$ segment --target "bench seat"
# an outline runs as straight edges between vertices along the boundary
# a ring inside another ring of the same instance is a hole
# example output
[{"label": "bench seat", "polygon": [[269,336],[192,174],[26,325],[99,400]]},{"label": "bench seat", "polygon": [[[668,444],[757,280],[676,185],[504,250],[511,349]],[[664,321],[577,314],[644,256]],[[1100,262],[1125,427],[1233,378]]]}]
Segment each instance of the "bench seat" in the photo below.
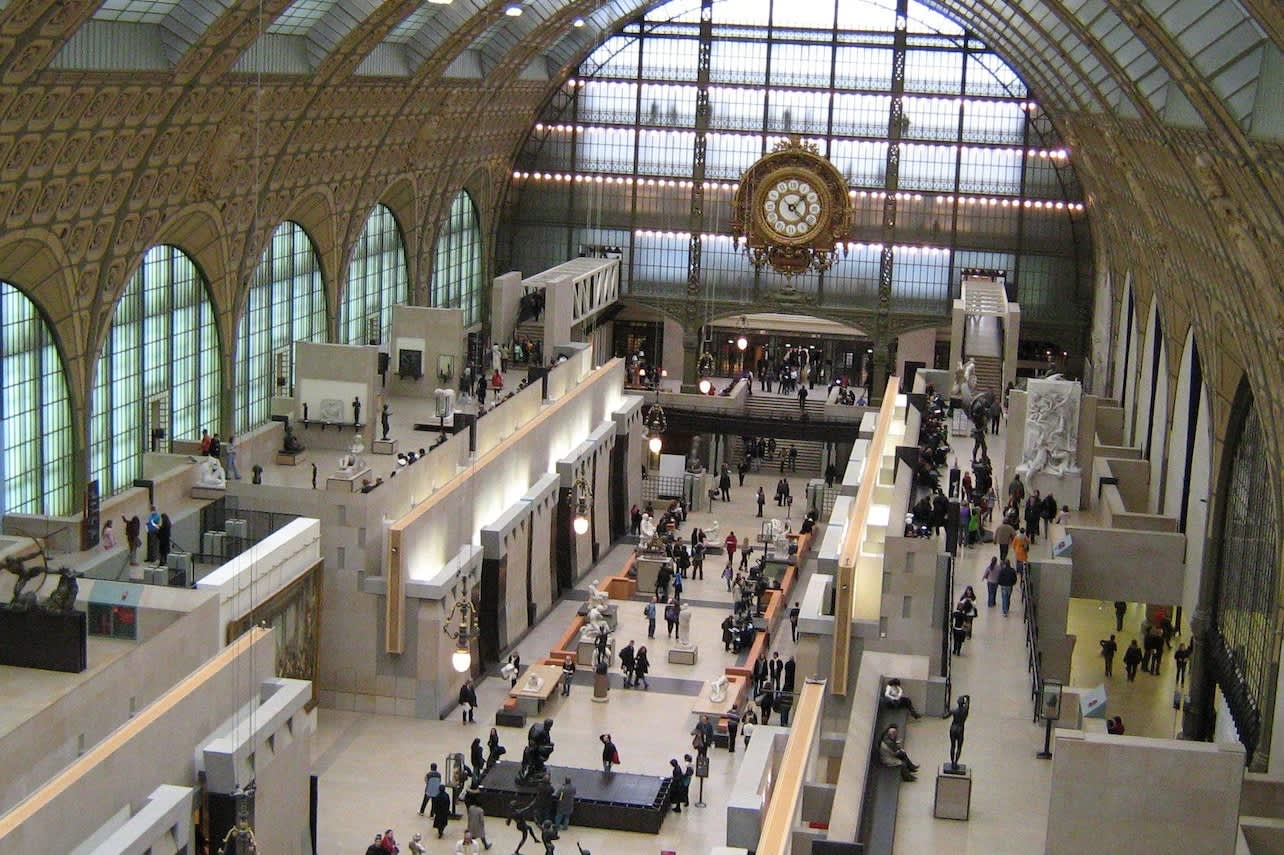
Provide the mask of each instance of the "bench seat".
[{"label": "bench seat", "polygon": [[861,815],[860,841],[864,844],[867,855],[892,855],[901,781],[900,768],[884,766],[879,759],[878,740],[889,725],[896,725],[903,743],[908,747],[908,710],[887,708],[882,702],[882,692],[886,682],[880,683],[877,714],[867,781]]}]

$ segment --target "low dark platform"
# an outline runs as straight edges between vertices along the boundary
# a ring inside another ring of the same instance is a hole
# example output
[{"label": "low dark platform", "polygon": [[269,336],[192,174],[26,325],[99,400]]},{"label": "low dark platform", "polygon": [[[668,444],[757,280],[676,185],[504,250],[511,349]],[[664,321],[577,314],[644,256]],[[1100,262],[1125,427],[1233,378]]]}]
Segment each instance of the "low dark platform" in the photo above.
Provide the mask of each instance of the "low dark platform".
[{"label": "low dark platform", "polygon": [[[600,770],[561,767],[548,765],[554,787],[560,787],[568,775],[576,788],[576,803],[571,823],[577,826],[658,834],[668,810],[669,778],[617,772],[605,773]],[[516,785],[515,778],[521,766],[516,762],[500,762],[483,778],[478,793],[478,802],[488,816],[509,817],[509,802],[515,797],[524,805],[534,792],[533,788]]]},{"label": "low dark platform", "polygon": [[0,665],[79,673],[87,669],[87,616],[85,612],[51,613],[39,608],[20,610],[0,605]]}]

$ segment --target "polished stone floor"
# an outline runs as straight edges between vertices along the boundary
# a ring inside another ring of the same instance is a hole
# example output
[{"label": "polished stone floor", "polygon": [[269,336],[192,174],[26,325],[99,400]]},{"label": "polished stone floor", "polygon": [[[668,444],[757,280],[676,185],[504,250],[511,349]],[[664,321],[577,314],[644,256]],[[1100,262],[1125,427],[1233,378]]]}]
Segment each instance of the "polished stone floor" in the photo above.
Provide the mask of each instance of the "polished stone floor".
[{"label": "polished stone floor", "polygon": [[[973,768],[974,788],[970,822],[933,819],[933,776],[926,773],[902,791],[897,828],[896,853],[1027,853],[1043,851],[1051,764],[1035,757],[1043,742],[1043,728],[1031,722],[1030,682],[1025,663],[1024,627],[1017,609],[1007,618],[983,607],[971,640],[954,665],[954,694],[971,693],[973,703],[963,760]],[[495,711],[507,692],[507,683],[493,675],[480,683],[478,724],[464,725],[456,718],[438,722],[321,709],[314,755],[320,790],[319,836],[324,853],[360,852],[375,833],[392,826],[404,851],[413,831],[424,833],[429,852],[452,852],[463,826],[453,822],[444,841],[437,842],[427,819],[417,815],[427,763],[443,763],[447,752],[466,752],[473,737],[486,738]],[[612,689],[609,704],[592,704],[587,684],[577,681],[569,698],[555,700],[547,709],[554,720],[555,764],[596,768],[600,754],[599,734],[610,731],[619,747],[622,771],[663,776],[669,759],[690,751],[691,708],[701,683],[719,674],[734,658],[722,650],[718,625],[730,600],[716,558],[707,562],[705,579],[687,582],[686,598],[697,603],[691,634],[700,649],[696,666],[669,665],[663,621],[655,638],[647,640],[641,602],[620,602],[621,638],[648,645],[654,680],[649,691]],[[659,836],[571,828],[557,850],[574,854],[576,841],[599,855],[702,855],[724,841],[726,796],[743,755],[716,751],[704,792],[706,807],[669,815]],[[1168,736],[1171,723],[1159,713],[1171,700],[1171,663],[1163,676],[1144,679],[1111,697],[1111,712],[1123,716],[1133,732]],[[716,518],[722,536],[733,527],[739,537],[758,530],[752,494],[760,483],[771,497],[779,473],[767,468],[732,489],[732,503],[716,503],[711,513],[693,514],[691,522],[708,528]],[[948,753],[947,721],[925,718],[909,727],[907,750],[926,772],[944,762]],[[581,600],[567,597],[516,646],[525,664],[545,655],[579,606]],[[1070,627],[1095,648],[1098,615],[1114,611],[1075,601]],[[957,586],[979,583],[993,547],[962,551]],[[507,855],[518,840],[518,832],[491,818],[486,825],[497,855]],[[580,588],[620,566],[629,552],[617,546],[581,582]],[[524,733],[503,727],[499,734],[511,757],[521,751]],[[1092,661],[1081,662],[1083,643],[1073,666],[1091,686]],[[785,631],[772,646],[787,657],[793,647]],[[803,495],[805,473],[790,478],[793,495]],[[1040,540],[1034,557],[1047,556],[1051,540]],[[1075,515],[1078,522],[1089,522],[1087,513]],[[524,852],[539,851],[528,842]]]}]

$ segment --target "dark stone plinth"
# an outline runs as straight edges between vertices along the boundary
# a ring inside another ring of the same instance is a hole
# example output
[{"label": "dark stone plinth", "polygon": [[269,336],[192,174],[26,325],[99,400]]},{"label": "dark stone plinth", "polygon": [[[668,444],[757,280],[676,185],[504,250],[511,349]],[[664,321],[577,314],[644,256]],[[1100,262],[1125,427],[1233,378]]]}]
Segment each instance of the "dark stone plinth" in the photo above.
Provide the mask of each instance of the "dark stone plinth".
[{"label": "dark stone plinth", "polygon": [[87,615],[83,612],[51,613],[38,608],[19,610],[0,604],[0,665],[79,673],[87,669]]}]

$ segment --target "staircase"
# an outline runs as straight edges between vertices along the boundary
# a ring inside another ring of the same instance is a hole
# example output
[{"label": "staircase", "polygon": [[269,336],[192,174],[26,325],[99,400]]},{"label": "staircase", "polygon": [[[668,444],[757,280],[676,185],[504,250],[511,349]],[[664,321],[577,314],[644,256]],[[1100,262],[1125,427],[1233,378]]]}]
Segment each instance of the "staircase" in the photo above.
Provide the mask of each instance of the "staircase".
[{"label": "staircase", "polygon": [[[778,473],[781,459],[792,444],[798,450],[796,470],[798,474],[813,477],[821,476],[823,469],[822,465],[824,442],[803,440],[778,440],[775,457],[763,461],[760,471],[764,473]],[[728,461],[734,471],[743,458],[744,444],[740,437],[733,437],[731,441],[731,446]]]},{"label": "staircase", "polygon": [[1002,374],[1002,359],[989,356],[968,355],[970,360],[974,361],[977,387],[975,391],[979,394],[990,390],[1001,398],[1003,389]]},{"label": "staircase", "polygon": [[[528,340],[531,344],[542,343],[544,329],[542,321],[527,321],[515,326],[513,335],[515,340],[523,343]],[[545,361],[549,357],[545,354]]]},{"label": "staircase", "polygon": [[[748,415],[756,417],[783,420],[797,421],[800,416],[797,396],[788,397],[756,392],[748,400]],[[810,390],[806,403],[806,412],[810,420],[823,419],[825,390],[818,386],[815,390]]]}]

